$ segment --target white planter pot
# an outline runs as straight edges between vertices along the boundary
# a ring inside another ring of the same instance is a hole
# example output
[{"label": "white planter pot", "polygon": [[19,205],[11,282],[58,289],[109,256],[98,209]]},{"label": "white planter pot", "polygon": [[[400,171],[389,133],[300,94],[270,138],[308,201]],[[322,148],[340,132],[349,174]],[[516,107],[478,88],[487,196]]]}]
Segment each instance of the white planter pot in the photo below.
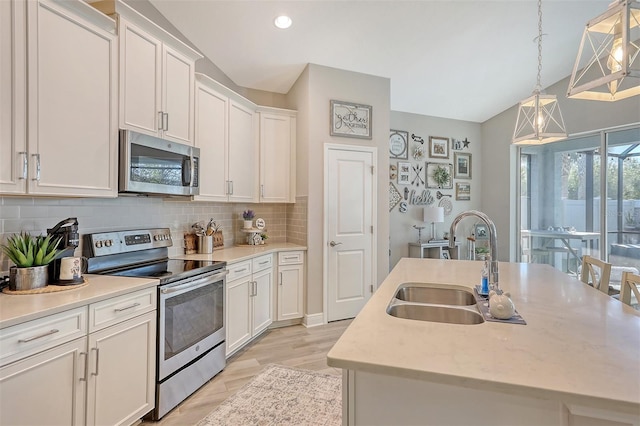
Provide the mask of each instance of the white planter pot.
[{"label": "white planter pot", "polygon": [[242,221],[244,222],[243,228],[246,229],[251,229],[253,226],[253,221],[251,220],[246,220]]}]

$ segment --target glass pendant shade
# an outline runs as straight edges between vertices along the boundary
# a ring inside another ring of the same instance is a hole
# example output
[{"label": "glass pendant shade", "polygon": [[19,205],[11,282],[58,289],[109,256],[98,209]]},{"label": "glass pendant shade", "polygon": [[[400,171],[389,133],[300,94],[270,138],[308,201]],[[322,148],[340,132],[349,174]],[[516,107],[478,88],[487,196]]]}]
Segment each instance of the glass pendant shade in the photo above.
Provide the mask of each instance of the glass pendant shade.
[{"label": "glass pendant shade", "polygon": [[568,93],[568,97],[573,98],[606,101],[614,101],[631,97],[640,94],[640,2],[632,0],[619,0],[611,5],[607,11],[587,23],[584,32],[570,81]]},{"label": "glass pendant shade", "polygon": [[536,90],[531,97],[524,100],[519,103],[518,115],[512,143],[516,145],[540,145],[566,139],[567,136],[564,121],[555,95],[548,95]]}]

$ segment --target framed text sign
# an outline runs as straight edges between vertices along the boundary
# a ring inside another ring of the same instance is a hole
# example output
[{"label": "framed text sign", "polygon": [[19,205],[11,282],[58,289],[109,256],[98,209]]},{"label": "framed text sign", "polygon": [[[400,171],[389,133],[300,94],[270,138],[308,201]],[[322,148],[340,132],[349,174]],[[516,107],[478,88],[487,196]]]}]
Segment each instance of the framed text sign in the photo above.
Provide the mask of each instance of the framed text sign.
[{"label": "framed text sign", "polygon": [[330,103],[331,125],[330,135],[335,136],[350,137],[368,139],[372,139],[371,122],[372,108],[371,106],[355,104],[341,101],[331,100]]}]

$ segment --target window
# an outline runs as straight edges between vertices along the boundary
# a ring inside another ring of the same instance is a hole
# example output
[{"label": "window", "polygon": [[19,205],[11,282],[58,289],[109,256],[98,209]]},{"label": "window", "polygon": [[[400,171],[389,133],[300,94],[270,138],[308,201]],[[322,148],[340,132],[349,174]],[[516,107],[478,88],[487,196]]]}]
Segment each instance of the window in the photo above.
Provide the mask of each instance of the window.
[{"label": "window", "polygon": [[547,263],[568,273],[577,274],[583,253],[610,261],[614,266],[611,280],[614,284],[623,267],[640,269],[640,126],[630,128],[600,132],[572,138],[562,142],[538,146],[524,146],[520,148],[520,260],[526,262]]}]

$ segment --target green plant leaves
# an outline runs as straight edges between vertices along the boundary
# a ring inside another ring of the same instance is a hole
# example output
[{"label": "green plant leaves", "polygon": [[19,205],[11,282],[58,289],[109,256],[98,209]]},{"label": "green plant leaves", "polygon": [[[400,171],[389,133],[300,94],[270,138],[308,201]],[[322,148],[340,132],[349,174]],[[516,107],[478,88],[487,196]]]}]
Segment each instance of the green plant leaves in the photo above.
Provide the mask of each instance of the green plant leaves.
[{"label": "green plant leaves", "polygon": [[52,261],[58,253],[57,247],[62,239],[60,238],[53,240],[51,235],[34,237],[24,231],[19,234],[15,234],[7,239],[7,244],[0,246],[2,250],[16,266],[22,268],[46,265]]}]

